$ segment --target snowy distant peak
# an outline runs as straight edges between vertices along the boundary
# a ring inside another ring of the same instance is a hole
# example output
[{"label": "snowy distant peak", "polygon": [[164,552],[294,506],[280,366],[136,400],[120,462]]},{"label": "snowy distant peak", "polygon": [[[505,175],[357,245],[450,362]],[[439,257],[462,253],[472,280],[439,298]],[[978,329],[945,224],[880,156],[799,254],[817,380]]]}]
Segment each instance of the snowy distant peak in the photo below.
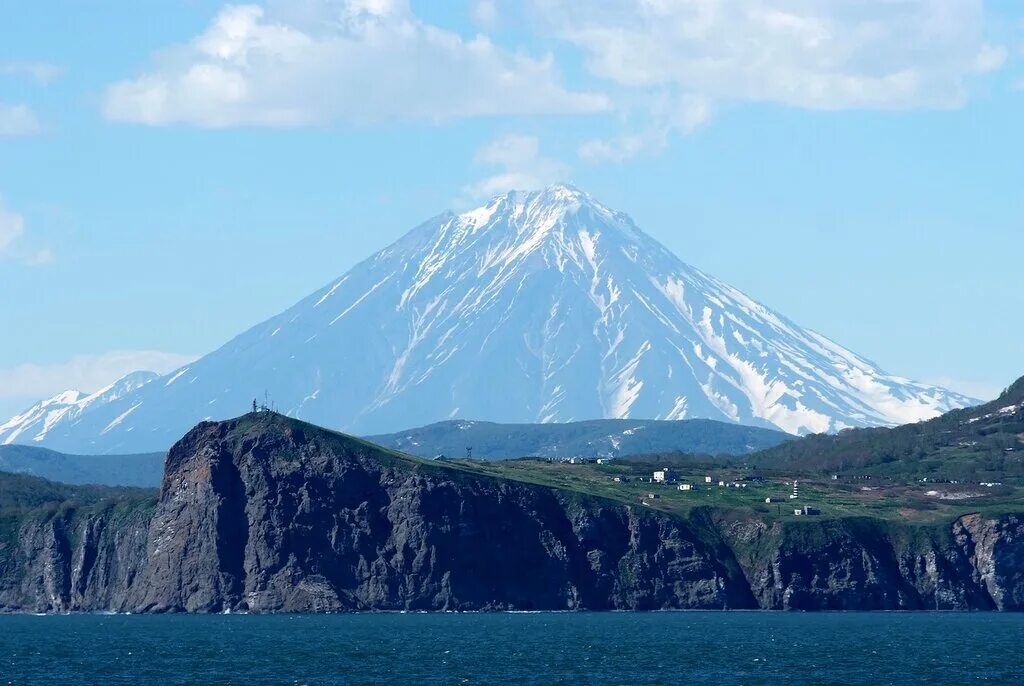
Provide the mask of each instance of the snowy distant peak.
[{"label": "snowy distant peak", "polygon": [[20,414],[15,416],[0,426],[0,444],[25,443],[30,441],[38,443],[44,441],[51,430],[63,422],[75,419],[92,406],[106,405],[134,392],[160,376],[156,373],[148,371],[135,371],[92,393],[86,394],[76,390],[67,390],[40,402]]},{"label": "snowy distant peak", "polygon": [[127,389],[132,389],[141,387],[161,377],[161,375],[155,372],[146,370],[140,370],[128,374],[123,377],[112,384],[112,387],[117,387]]},{"label": "snowy distant peak", "polygon": [[[645,251],[668,254],[662,246],[642,233],[627,215],[610,209],[583,191],[567,184],[557,184],[538,191],[511,191],[494,197],[481,206],[457,214],[445,212],[418,226],[368,261],[385,269],[416,270],[418,281],[440,272],[456,263],[464,267],[473,261],[478,276],[483,276],[489,269],[517,264],[537,254],[568,256],[579,262],[599,238],[616,243],[619,250],[633,255],[634,260]],[[336,282],[317,294],[318,299],[340,282]]]},{"label": "snowy distant peak", "polygon": [[140,388],[160,377],[157,373],[149,371],[135,371],[124,376],[105,387],[91,394],[82,401],[85,402],[92,402],[98,399],[111,400],[119,398]]},{"label": "snowy distant peak", "polygon": [[76,390],[67,390],[47,399],[39,402],[20,414],[16,415],[0,426],[0,444],[8,444],[18,442],[24,443],[30,440],[42,440],[48,430],[60,420],[85,397],[82,393]]},{"label": "snowy distant peak", "polygon": [[506,207],[517,219],[527,217],[534,213],[542,213],[559,217],[576,214],[585,209],[590,210],[607,219],[611,219],[617,214],[582,190],[567,184],[557,184],[538,191],[513,191],[495,198],[490,202]]},{"label": "snowy distant peak", "polygon": [[[496,197],[481,207],[456,215],[443,215],[421,226],[398,242],[400,249],[388,248],[377,255],[374,264],[384,277],[369,284],[372,290],[387,289],[388,271],[404,286],[398,306],[401,310],[417,302],[424,310],[439,306],[446,292],[462,291],[464,298],[456,307],[465,307],[470,315],[502,302],[501,290],[522,280],[528,275],[553,269],[561,273],[570,268],[588,282],[595,278],[603,258],[597,255],[599,242],[606,253],[610,251],[637,259],[640,254],[664,252],[660,245],[643,236],[625,215],[614,212],[578,189],[563,184],[535,192],[513,191]],[[330,297],[338,282],[317,299]]]},{"label": "snowy distant peak", "polygon": [[567,184],[557,184],[538,191],[512,191],[496,196],[484,205],[451,217],[448,223],[467,229],[471,233],[505,231],[512,237],[527,241],[537,236],[550,233],[556,229],[587,224],[620,231],[626,237],[635,239],[639,232],[628,216],[610,209],[585,192]]},{"label": "snowy distant peak", "polygon": [[48,399],[41,401],[38,406],[46,407],[47,406],[74,404],[86,396],[81,391],[74,389],[69,389],[58,394]]},{"label": "snowy distant peak", "polygon": [[970,398],[894,376],[829,339],[799,325],[729,285],[689,265],[637,228],[631,219],[572,186],[561,184],[540,190],[506,192],[469,211],[437,215],[290,308],[234,338],[219,349],[154,383],[148,375],[124,379],[99,393],[38,409],[0,432],[0,440],[33,440],[66,452],[141,452],[166,448],[198,421],[234,417],[267,393],[282,412],[354,434],[380,434],[457,417],[512,423],[558,423],[589,419],[717,419],[804,434],[915,421],[972,403]]}]

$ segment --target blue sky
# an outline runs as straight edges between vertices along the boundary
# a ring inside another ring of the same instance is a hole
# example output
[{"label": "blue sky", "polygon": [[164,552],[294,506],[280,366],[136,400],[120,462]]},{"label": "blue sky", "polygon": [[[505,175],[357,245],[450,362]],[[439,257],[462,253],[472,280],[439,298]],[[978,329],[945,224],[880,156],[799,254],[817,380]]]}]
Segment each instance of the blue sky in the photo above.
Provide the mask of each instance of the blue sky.
[{"label": "blue sky", "polygon": [[425,219],[447,208],[465,208],[498,191],[569,180],[633,219],[682,258],[901,375],[988,397],[1021,373],[1024,297],[1019,276],[1024,246],[1024,132],[1024,7],[1011,1],[889,0],[610,0],[597,8],[563,0],[404,3],[400,0],[285,0],[232,6],[204,0],[0,2],[0,407],[4,416],[69,385],[89,390],[135,367],[168,368],[207,351],[321,286]]}]

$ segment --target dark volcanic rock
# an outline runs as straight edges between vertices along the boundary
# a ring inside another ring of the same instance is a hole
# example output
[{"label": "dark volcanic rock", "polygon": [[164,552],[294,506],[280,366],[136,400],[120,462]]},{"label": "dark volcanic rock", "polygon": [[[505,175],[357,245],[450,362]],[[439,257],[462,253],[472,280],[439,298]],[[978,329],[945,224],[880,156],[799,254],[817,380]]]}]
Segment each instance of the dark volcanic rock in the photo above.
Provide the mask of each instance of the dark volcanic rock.
[{"label": "dark volcanic rock", "polygon": [[134,607],[128,598],[146,563],[146,549],[153,502],[143,500],[45,509],[24,515],[9,531],[13,534],[7,541],[0,541],[0,610],[47,612],[129,610]]},{"label": "dark volcanic rock", "polygon": [[750,607],[754,603],[738,566],[708,532],[678,518],[548,488],[482,476],[381,451],[375,446],[265,414],[229,423],[201,425],[172,449],[150,535],[149,566],[136,603],[146,611],[268,611],[711,608]]},{"label": "dark volcanic rock", "polygon": [[268,412],[228,422],[200,424],[170,451],[158,502],[144,496],[99,499],[80,504],[48,500],[48,504],[0,513],[0,610],[19,611],[277,612],[282,611],[762,608],[799,610],[960,609],[1024,610],[1024,515],[967,516],[949,524],[915,525],[863,519],[767,522],[753,515],[701,510],[686,518],[583,494],[481,475],[449,464],[419,460]]},{"label": "dark volcanic rock", "polygon": [[1024,572],[1024,520],[1015,514],[992,519],[969,514],[948,525],[900,525],[873,519],[847,519],[793,522],[769,524],[754,520],[733,521],[722,525],[747,576],[758,606],[766,609],[809,610],[1023,610]]}]

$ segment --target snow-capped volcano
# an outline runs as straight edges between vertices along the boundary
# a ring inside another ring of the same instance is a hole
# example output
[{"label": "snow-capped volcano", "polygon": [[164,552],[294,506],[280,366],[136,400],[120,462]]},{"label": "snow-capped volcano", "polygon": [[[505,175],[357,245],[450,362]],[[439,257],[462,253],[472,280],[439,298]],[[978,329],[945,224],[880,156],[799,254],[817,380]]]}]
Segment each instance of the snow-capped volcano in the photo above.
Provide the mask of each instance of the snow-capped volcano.
[{"label": "snow-capped volcano", "polygon": [[575,188],[559,185],[537,192],[511,192],[469,212],[436,216],[282,314],[256,326],[195,363],[101,406],[94,403],[72,421],[57,421],[35,440],[54,449],[105,452],[164,449],[197,420],[240,415],[268,391],[278,410],[310,421],[355,433],[385,432],[455,417],[511,422],[557,422],[597,418],[711,418],[780,428],[791,433],[825,432],[845,427],[913,422],[974,401],[963,396],[893,376],[821,335],[801,327],[726,284],[686,264],[637,228],[626,215],[612,210]]},{"label": "snow-capped volcano", "polygon": [[13,417],[0,426],[0,445],[19,443],[42,442],[54,427],[62,427],[75,422],[85,412],[91,408],[107,405],[136,390],[153,380],[160,377],[157,373],[146,371],[136,371],[93,393],[87,394],[77,390],[67,390],[38,403],[22,413]]}]

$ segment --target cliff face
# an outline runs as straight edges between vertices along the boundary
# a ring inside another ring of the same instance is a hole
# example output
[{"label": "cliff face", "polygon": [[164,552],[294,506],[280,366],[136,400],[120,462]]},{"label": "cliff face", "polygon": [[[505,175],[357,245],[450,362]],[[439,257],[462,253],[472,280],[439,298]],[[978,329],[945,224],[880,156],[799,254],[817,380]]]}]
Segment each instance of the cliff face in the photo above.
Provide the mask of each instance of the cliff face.
[{"label": "cliff face", "polygon": [[26,513],[17,518],[5,518],[6,534],[0,542],[0,611],[48,612],[130,610],[129,593],[146,564],[146,549],[153,501],[140,500],[42,509]]},{"label": "cliff face", "polygon": [[1013,514],[991,519],[969,514],[946,526],[899,525],[871,519],[824,520],[770,525],[759,521],[731,521],[721,526],[741,562],[758,607],[768,609],[815,610],[1024,610],[1024,518]]},{"label": "cliff face", "polygon": [[584,495],[466,472],[443,464],[411,460],[359,441],[267,414],[196,427],[170,451],[158,501],[107,501],[84,508],[54,508],[17,515],[0,543],[0,609],[32,611],[269,612],[273,611],[750,608],[810,610],[939,609],[1024,609],[1024,516],[966,517],[942,526],[898,525],[876,520],[828,520],[768,523],[753,517],[701,510],[686,519]]},{"label": "cliff face", "polygon": [[631,609],[748,607],[753,600],[736,563],[713,533],[689,522],[540,487],[474,475],[448,468],[404,460],[353,440],[333,441],[323,434],[307,435],[301,426],[289,425],[270,431],[258,424],[245,431],[225,424],[197,428],[170,453],[159,505],[150,530],[149,567],[136,599],[140,609],[151,611],[264,611],[550,609]]}]

